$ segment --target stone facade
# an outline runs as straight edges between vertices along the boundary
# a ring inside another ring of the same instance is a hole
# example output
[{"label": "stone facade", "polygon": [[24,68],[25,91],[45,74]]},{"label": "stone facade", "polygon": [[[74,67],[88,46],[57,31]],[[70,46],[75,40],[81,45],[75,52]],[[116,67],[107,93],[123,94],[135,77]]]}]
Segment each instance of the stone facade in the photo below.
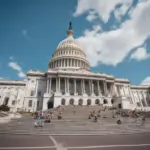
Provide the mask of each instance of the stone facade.
[{"label": "stone facade", "polygon": [[95,73],[90,71],[90,65],[87,59],[86,55],[84,51],[73,37],[73,31],[69,29],[67,38],[61,42],[60,42],[53,55],[48,65],[48,71],[43,72],[36,70],[29,70],[27,73],[27,81],[20,81],[0,80],[0,105],[4,104],[9,106],[11,109],[11,111],[28,111],[33,112],[39,110],[44,110],[61,105],[102,105],[111,107],[113,105],[125,109],[137,109],[145,111],[150,111],[150,86],[134,86],[130,84],[129,80],[125,79],[116,78],[111,75],[99,73]]}]

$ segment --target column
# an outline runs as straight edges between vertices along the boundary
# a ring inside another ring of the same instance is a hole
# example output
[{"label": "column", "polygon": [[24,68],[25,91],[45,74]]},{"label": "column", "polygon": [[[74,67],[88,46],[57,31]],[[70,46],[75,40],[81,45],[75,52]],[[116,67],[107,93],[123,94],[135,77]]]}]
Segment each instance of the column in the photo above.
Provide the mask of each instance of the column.
[{"label": "column", "polygon": [[141,92],[146,106],[144,107],[148,107],[148,105],[143,92]]},{"label": "column", "polygon": [[138,91],[136,91],[139,101],[143,108],[143,103],[142,102]]},{"label": "column", "polygon": [[49,79],[47,79],[47,86],[46,93],[48,93],[49,87]]},{"label": "column", "polygon": [[97,80],[97,86],[98,92],[98,96],[100,96],[100,89],[99,84],[99,80]]},{"label": "column", "polygon": [[75,61],[74,59],[73,66],[75,66]]},{"label": "column", "polygon": [[72,66],[72,60],[71,58],[70,66]]},{"label": "column", "polygon": [[58,60],[59,63],[57,64],[59,64],[58,67],[62,66],[61,65],[61,60]]},{"label": "column", "polygon": [[114,83],[112,83],[111,88],[111,95],[114,96]]},{"label": "column", "polygon": [[50,77],[49,82],[49,93],[51,93],[51,81],[52,79]]},{"label": "column", "polygon": [[106,81],[103,81],[104,87],[104,92],[106,96],[108,93],[107,89],[107,85]]},{"label": "column", "polygon": [[63,59],[63,67],[65,67],[65,59]]},{"label": "column", "polygon": [[56,87],[56,92],[58,92],[58,78],[56,76],[56,86],[55,89]]},{"label": "column", "polygon": [[68,93],[70,93],[69,88],[69,79],[68,77],[67,82]]},{"label": "column", "polygon": [[59,61],[61,61],[61,65],[60,65],[62,68],[62,59]]},{"label": "column", "polygon": [[121,87],[123,88],[124,96],[126,96],[125,90],[124,89],[124,85]]},{"label": "column", "polygon": [[84,78],[82,81],[83,93],[84,95],[85,93],[85,85]]},{"label": "column", "polygon": [[74,79],[74,95],[76,95],[76,79]]},{"label": "column", "polygon": [[58,78],[58,89],[60,93],[60,78]]},{"label": "column", "polygon": [[67,59],[67,66],[69,66],[69,59]]},{"label": "column", "polygon": [[91,80],[91,93],[94,94],[94,89],[93,80]]},{"label": "column", "polygon": [[133,98],[131,91],[130,86],[128,86],[129,97],[130,97],[132,105],[134,103],[132,98]]},{"label": "column", "polygon": [[67,92],[67,78],[65,78],[65,95]]},{"label": "column", "polygon": [[133,103],[137,102],[135,100],[135,98],[134,91],[131,91],[133,99]]},{"label": "column", "polygon": [[36,78],[36,87],[35,96],[37,96],[38,92],[38,80]]},{"label": "column", "polygon": [[89,90],[90,94],[89,95],[93,94],[92,93],[91,84],[91,80],[89,80]]}]

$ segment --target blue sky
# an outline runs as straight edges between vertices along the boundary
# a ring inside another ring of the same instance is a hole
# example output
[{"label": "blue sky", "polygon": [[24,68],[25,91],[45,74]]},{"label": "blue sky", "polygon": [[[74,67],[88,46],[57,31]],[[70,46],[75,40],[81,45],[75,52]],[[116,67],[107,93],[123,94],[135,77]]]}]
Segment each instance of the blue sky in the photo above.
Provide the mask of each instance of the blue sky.
[{"label": "blue sky", "polygon": [[0,78],[20,80],[24,79],[24,73],[31,69],[44,70],[48,70],[48,63],[59,42],[66,37],[66,31],[70,20],[73,22],[74,36],[83,46],[91,65],[91,71],[112,74],[117,77],[123,78],[127,78],[134,84],[141,84],[142,81],[146,79],[145,83],[150,83],[150,42],[149,38],[150,32],[149,25],[150,27],[150,20],[148,16],[150,15],[150,5],[149,1],[143,0],[116,0],[108,2],[104,0],[96,0],[91,2],[90,0],[65,0],[63,1],[57,0],[0,0]]}]

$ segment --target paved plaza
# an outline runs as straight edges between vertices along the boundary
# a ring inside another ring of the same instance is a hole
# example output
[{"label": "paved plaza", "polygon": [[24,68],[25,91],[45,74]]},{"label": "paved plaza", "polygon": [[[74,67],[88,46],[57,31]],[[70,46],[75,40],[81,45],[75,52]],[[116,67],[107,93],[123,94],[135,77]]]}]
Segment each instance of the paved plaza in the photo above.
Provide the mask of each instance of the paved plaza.
[{"label": "paved plaza", "polygon": [[[119,150],[150,150],[150,132],[149,134],[150,128],[150,121],[147,117],[145,124],[141,126],[141,122],[135,121],[135,119],[124,117],[126,118],[122,118],[123,124],[117,126],[116,119],[109,116],[109,110],[107,113],[107,118],[102,117],[98,118],[98,122],[94,122],[93,119],[89,119],[86,110],[89,110],[91,108],[85,108],[84,113],[80,114],[79,108],[77,113],[73,114],[71,110],[66,109],[64,112],[64,117],[60,120],[57,119],[57,115],[54,113],[51,124],[45,123],[44,127],[38,129],[34,128],[34,121],[33,116],[28,114],[24,115],[19,119],[12,119],[9,123],[5,124],[0,124],[0,150],[23,150],[27,149],[30,150],[35,149],[42,150],[47,149],[56,150],[67,150],[71,149],[76,150],[87,149],[92,150],[96,149]],[[67,112],[70,111],[70,113]]]},{"label": "paved plaza", "polygon": [[[146,123],[142,124],[141,120],[128,117],[123,117],[121,118],[122,122],[121,126],[117,124],[117,118],[112,118],[111,110],[107,110],[107,113],[104,114],[108,117],[107,118],[103,118],[103,114],[101,111],[101,117],[98,118],[98,122],[94,122],[94,118],[88,119],[89,112],[93,109],[93,107],[77,108],[75,109],[78,110],[75,114],[71,111],[74,110],[70,107],[67,107],[63,112],[63,118],[60,120],[57,119],[57,111],[54,112],[53,115],[51,124],[47,123],[46,122],[43,128],[37,128],[39,129],[34,128],[34,121],[33,116],[29,115],[23,115],[22,118],[18,119],[13,119],[10,123],[4,124],[0,124],[0,133],[19,134],[50,135],[48,134],[55,135],[67,135],[69,134],[74,135],[79,134],[77,135],[86,134],[91,135],[96,134],[96,135],[127,134],[142,133],[146,133],[150,132],[150,120],[148,117],[145,122]],[[94,109],[96,109],[95,106]]]},{"label": "paved plaza", "polygon": [[123,135],[95,136],[53,136],[49,135],[45,136],[23,135],[18,135],[0,134],[0,149],[3,150],[24,150],[26,149],[31,150],[35,149],[40,150],[48,149],[53,150],[67,150],[71,149],[74,150],[79,149],[77,150],[86,149],[92,150],[96,149],[103,150],[103,149],[110,150],[149,150],[150,148],[150,134],[145,134],[127,135]]}]

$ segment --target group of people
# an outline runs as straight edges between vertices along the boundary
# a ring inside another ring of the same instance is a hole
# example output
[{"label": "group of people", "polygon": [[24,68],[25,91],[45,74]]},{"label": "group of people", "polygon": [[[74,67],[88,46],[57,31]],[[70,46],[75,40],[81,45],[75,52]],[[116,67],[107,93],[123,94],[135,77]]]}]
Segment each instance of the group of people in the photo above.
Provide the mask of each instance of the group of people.
[{"label": "group of people", "polygon": [[35,122],[34,120],[34,125],[36,128],[40,127],[44,127],[44,123],[51,123],[51,119],[52,119],[51,113],[44,113],[41,111],[37,112],[34,113],[34,118]]},{"label": "group of people", "polygon": [[[58,121],[59,120],[63,118],[63,116],[64,108],[60,106],[56,107],[58,108],[53,109],[53,111],[49,111],[46,113],[41,112],[43,111],[37,112],[34,114],[35,123],[35,126],[39,126],[38,125],[42,127],[44,126],[44,122],[47,123],[51,123],[53,113],[56,112],[57,116]],[[127,116],[133,118],[139,118],[140,114],[139,116],[136,110],[128,112],[123,112],[123,113],[127,113],[122,115],[122,113],[121,111],[114,108],[112,108],[112,118],[117,118],[117,122],[115,123],[120,124],[122,124],[122,120],[121,118],[126,116],[127,118]],[[107,115],[106,111],[109,109],[105,107],[104,108],[97,111],[91,111],[88,118],[91,119],[93,119],[94,122],[97,122],[99,117],[103,116],[103,118],[107,118],[106,113]],[[146,119],[146,116],[143,116],[141,119],[142,123],[144,123]],[[72,111],[74,115],[75,113],[76,115],[76,108],[74,107]]]}]

